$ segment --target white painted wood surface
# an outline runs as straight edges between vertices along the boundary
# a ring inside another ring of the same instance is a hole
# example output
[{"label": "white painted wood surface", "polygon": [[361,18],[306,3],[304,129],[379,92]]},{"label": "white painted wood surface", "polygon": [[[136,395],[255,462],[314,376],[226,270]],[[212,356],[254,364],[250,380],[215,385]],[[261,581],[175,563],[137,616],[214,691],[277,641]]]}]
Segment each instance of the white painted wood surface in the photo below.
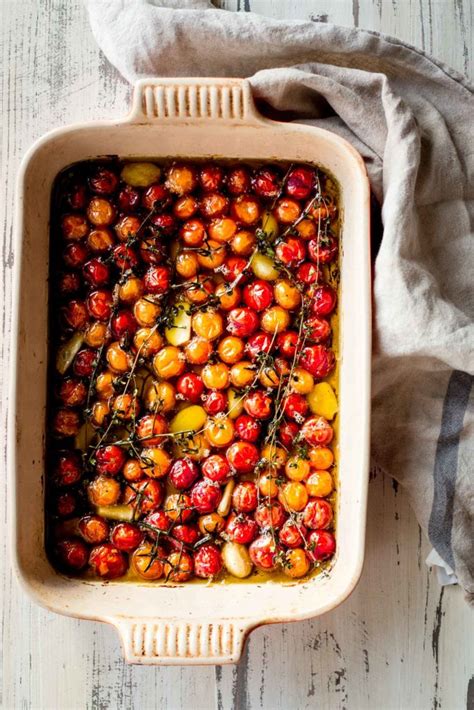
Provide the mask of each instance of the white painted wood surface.
[{"label": "white painted wood surface", "polygon": [[[3,667],[1,706],[4,710],[27,708],[63,710],[132,708],[172,710],[194,708],[289,710],[337,708],[387,710],[391,708],[449,710],[474,707],[474,622],[458,588],[439,589],[435,576],[423,564],[429,549],[402,492],[380,474],[373,476],[370,487],[366,564],[361,581],[351,598],[338,609],[315,621],[261,628],[253,633],[239,667],[205,668],[151,668],[126,666],[122,660],[118,639],[111,627],[59,617],[33,606],[12,578],[2,535],[0,590],[2,599]],[[6,400],[11,267],[14,259],[11,237],[15,174],[22,154],[35,138],[54,126],[82,120],[123,115],[127,111],[131,90],[95,47],[80,0],[4,0],[0,3],[2,52],[1,77],[2,154],[0,188],[0,218],[3,228],[1,285],[4,301],[0,347],[2,394],[0,408],[3,425],[7,415]],[[220,0],[220,6],[233,10],[249,10],[281,18],[308,18],[383,31],[420,47],[472,78],[473,6],[470,0]],[[2,523],[6,520],[4,482],[2,478]]]}]

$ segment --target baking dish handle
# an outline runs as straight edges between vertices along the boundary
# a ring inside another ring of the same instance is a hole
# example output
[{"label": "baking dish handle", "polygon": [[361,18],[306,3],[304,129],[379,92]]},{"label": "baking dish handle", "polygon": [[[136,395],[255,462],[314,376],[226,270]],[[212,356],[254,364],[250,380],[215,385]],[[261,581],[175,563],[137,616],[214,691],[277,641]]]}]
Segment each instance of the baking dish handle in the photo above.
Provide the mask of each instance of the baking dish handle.
[{"label": "baking dish handle", "polygon": [[262,121],[262,118],[255,108],[248,79],[202,78],[196,79],[152,78],[139,80],[134,87],[132,107],[129,120],[134,123],[178,122],[195,123],[214,121],[225,123],[245,123]]},{"label": "baking dish handle", "polygon": [[126,661],[130,663],[154,665],[207,664],[217,665],[238,662],[242,652],[244,641],[252,626],[235,620],[212,620],[192,621],[120,618],[109,620],[117,629],[121,637]]}]

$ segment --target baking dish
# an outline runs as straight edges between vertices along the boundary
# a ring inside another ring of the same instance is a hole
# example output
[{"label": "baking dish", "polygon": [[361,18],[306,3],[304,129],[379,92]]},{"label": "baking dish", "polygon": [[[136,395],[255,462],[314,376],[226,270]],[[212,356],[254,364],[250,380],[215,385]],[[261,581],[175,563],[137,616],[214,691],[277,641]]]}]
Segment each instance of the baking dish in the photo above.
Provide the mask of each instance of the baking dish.
[{"label": "baking dish", "polygon": [[[136,84],[131,114],[125,120],[90,123],[58,129],[41,138],[26,155],[20,172],[17,202],[16,240],[14,364],[11,380],[11,413],[9,437],[9,466],[13,496],[10,505],[14,548],[14,564],[25,589],[39,603],[55,612],[112,623],[120,631],[127,661],[152,664],[218,664],[238,661],[246,634],[259,624],[302,619],[322,614],[342,602],[353,589],[360,575],[363,558],[367,492],[370,383],[370,321],[369,190],[364,164],[357,152],[337,135],[313,127],[269,121],[255,111],[248,81],[233,79],[147,79]],[[161,157],[206,158],[218,156],[236,160],[278,160],[316,163],[333,175],[340,184],[343,215],[340,308],[341,329],[340,408],[340,478],[338,496],[337,554],[329,572],[304,582],[284,585],[278,583],[174,586],[94,582],[64,577],[52,568],[44,551],[43,483],[48,344],[49,205],[53,179],[62,168],[77,161],[118,154],[122,157]]]}]

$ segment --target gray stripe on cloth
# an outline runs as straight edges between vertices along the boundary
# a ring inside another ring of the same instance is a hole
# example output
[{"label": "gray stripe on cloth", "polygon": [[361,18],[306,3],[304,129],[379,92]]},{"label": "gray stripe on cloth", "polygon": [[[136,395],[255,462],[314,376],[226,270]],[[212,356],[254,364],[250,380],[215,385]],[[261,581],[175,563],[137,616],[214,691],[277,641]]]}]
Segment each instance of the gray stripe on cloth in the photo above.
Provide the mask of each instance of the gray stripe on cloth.
[{"label": "gray stripe on cloth", "polygon": [[454,569],[455,565],[451,544],[453,517],[453,507],[458,467],[458,454],[460,437],[474,379],[470,374],[454,369],[449,380],[443,406],[440,434],[438,439],[433,473],[434,485],[434,495],[428,530],[430,541],[444,560]]}]

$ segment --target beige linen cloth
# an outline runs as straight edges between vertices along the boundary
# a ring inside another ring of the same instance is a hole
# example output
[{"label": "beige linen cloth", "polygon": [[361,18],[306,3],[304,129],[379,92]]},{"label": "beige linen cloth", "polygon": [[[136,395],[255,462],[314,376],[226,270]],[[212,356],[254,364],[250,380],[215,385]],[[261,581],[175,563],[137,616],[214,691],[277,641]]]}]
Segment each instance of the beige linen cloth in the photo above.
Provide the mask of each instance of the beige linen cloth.
[{"label": "beige linen cloth", "polygon": [[434,547],[434,557],[464,587],[468,601],[474,601],[474,347],[473,150],[474,99],[468,81],[447,67],[393,38],[321,23],[276,21],[249,13],[233,13],[213,8],[206,0],[151,2],[144,0],[91,0],[87,2],[93,33],[106,56],[129,81],[152,76],[214,76],[249,77],[254,96],[282,120],[300,121],[332,130],[349,140],[364,156],[375,197],[381,205],[383,236],[375,258],[375,336],[373,365],[372,450],[374,461],[405,487],[419,521]]}]

